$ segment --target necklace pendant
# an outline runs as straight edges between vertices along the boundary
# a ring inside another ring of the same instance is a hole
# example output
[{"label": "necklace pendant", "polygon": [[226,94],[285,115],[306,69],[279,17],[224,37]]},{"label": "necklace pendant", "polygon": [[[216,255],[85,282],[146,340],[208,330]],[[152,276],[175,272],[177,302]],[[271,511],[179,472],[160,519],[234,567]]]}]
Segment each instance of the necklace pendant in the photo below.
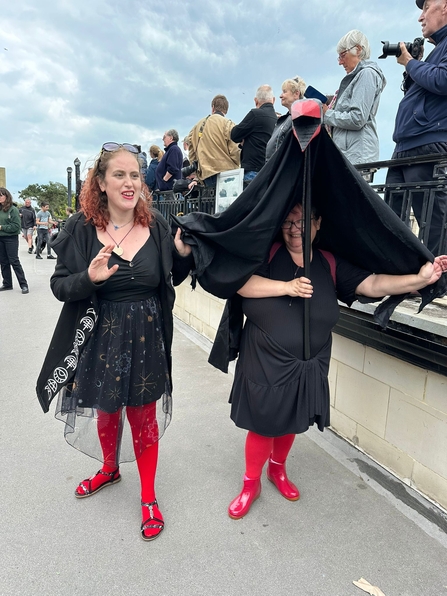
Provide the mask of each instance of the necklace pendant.
[{"label": "necklace pendant", "polygon": [[122,247],[121,247],[117,245],[113,248],[113,252],[117,255],[120,256],[122,255],[124,251],[123,251]]},{"label": "necklace pendant", "polygon": [[114,228],[115,232],[116,231],[121,227],[119,226],[112,224]]}]

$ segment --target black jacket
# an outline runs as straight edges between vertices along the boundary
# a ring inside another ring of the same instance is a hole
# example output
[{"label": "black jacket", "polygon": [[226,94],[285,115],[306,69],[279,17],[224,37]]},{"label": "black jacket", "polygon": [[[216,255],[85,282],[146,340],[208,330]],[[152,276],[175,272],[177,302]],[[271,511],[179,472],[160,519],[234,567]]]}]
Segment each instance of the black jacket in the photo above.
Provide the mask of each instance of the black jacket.
[{"label": "black jacket", "polygon": [[32,206],[28,207],[24,206],[20,209],[21,219],[21,228],[26,229],[36,226],[36,212]]},{"label": "black jacket", "polygon": [[[36,390],[41,406],[46,413],[54,396],[73,379],[80,354],[92,332],[96,323],[98,302],[96,295],[97,285],[89,279],[87,271],[91,259],[92,249],[96,236],[95,227],[90,223],[86,223],[83,213],[78,213],[67,220],[66,225],[55,240],[52,246],[58,256],[58,261],[50,283],[52,291],[57,298],[65,303],[63,307],[38,379]],[[187,277],[192,264],[192,258],[182,258],[175,249],[170,227],[160,213],[155,212],[156,218],[150,229],[159,251],[162,273],[159,294],[162,311],[164,339],[169,368],[171,372],[171,349],[173,333],[173,321],[172,312],[175,296],[173,285],[178,285]]]},{"label": "black jacket", "polygon": [[277,117],[272,103],[264,103],[258,108],[253,108],[238,125],[234,126],[231,131],[231,140],[237,143],[244,141],[241,154],[241,166],[246,172],[251,171],[259,172],[265,163],[265,155],[266,147],[277,121]]}]

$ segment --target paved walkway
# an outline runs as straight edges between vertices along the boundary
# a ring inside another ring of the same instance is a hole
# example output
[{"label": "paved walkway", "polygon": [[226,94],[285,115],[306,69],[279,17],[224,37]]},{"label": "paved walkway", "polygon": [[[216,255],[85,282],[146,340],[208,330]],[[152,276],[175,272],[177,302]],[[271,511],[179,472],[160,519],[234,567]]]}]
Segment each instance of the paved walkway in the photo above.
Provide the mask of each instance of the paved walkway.
[{"label": "paved walkway", "polygon": [[286,502],[265,478],[262,495],[246,518],[235,522],[226,515],[227,506],[242,485],[244,432],[232,425],[227,402],[231,378],[207,365],[206,342],[197,345],[195,336],[178,323],[174,343],[174,417],[161,443],[157,494],[166,522],[165,532],[153,543],[144,543],[139,537],[140,514],[138,474],[134,463],[122,465],[123,481],[90,499],[76,500],[72,494],[78,482],[98,469],[99,465],[63,442],[63,425],[50,414],[43,414],[35,396],[35,382],[61,306],[50,294],[49,278],[56,262],[28,255],[23,242],[20,255],[29,281],[30,295],[22,296],[19,289],[0,294],[0,395],[1,405],[0,596],[130,595],[135,596],[357,596],[365,593],[351,583],[362,577],[382,589],[385,596],[447,596],[447,519],[420,497],[328,431],[307,433],[298,437],[290,455],[289,473],[303,492],[299,502]]}]

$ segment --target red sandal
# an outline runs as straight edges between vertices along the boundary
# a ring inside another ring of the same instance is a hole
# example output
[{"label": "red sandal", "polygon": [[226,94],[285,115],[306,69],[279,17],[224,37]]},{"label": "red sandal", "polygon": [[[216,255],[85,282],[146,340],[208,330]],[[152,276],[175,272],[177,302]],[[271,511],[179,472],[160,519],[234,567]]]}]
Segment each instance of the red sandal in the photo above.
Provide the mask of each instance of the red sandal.
[{"label": "red sandal", "polygon": [[[75,491],[75,498],[84,498],[89,497],[93,495],[103,488],[110,485],[114,484],[120,481],[121,477],[118,468],[112,472],[105,472],[100,470],[94,475],[89,478],[82,481],[78,486]],[[102,475],[110,478],[109,479],[100,484],[96,489],[92,490],[91,486],[92,484],[92,480],[96,478],[98,475]],[[84,492],[82,493],[78,492],[80,488]]]},{"label": "red sandal", "polygon": [[[150,503],[146,503],[142,502],[141,505],[143,507],[148,507],[149,512],[149,516],[141,525],[141,536],[144,541],[151,541],[155,539],[160,535],[164,528],[164,520],[159,517],[154,516],[154,507],[156,507],[161,517],[161,513],[158,508],[158,504],[156,499]],[[159,530],[155,534],[149,535],[145,535],[145,530]]]}]

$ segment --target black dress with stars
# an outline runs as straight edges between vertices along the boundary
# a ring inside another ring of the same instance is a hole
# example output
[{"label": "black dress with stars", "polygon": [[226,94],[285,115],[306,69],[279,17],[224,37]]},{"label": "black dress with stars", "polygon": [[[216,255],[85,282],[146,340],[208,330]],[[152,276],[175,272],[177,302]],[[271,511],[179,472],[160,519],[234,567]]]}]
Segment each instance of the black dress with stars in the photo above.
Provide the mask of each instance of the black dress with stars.
[{"label": "black dress with stars", "polygon": [[[126,407],[137,407],[156,402],[156,423],[158,439],[162,436],[171,419],[172,413],[172,396],[166,357],[158,289],[160,282],[160,259],[155,242],[151,236],[130,263],[113,253],[108,266],[119,264],[117,272],[98,288],[99,308],[95,329],[81,355],[73,383],[69,391],[61,393],[56,410],[57,416],[66,422],[66,440],[77,449],[102,461],[102,451],[99,443],[96,423],[98,411],[109,413],[121,412],[121,429],[122,435],[119,462],[135,460],[130,430],[125,422]],[[97,240],[94,250],[96,255],[103,246]]]}]

